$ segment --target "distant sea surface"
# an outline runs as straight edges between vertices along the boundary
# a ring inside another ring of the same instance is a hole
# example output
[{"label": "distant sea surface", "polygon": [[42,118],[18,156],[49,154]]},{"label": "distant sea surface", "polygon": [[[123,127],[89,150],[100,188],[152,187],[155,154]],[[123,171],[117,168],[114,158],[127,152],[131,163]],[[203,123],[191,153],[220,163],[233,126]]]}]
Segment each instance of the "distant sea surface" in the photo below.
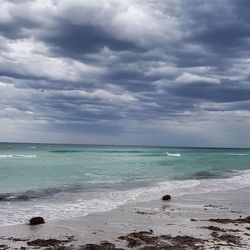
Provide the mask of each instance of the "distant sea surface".
[{"label": "distant sea surface", "polygon": [[156,199],[160,199],[163,194],[168,193],[174,196],[196,193],[235,189],[250,186],[250,149],[226,149],[192,148],[146,147],[120,146],[96,146],[72,145],[26,144],[0,143],[0,225],[11,225],[25,223],[30,217],[41,215],[47,220],[77,217],[97,212],[110,210],[131,201],[144,201]]}]

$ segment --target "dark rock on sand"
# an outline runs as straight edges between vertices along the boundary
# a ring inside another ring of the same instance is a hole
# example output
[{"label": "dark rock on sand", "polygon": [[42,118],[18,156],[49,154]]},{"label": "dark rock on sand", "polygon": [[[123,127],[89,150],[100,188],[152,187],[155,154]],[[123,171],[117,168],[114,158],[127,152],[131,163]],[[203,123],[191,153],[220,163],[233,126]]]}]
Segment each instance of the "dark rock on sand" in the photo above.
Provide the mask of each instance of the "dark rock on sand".
[{"label": "dark rock on sand", "polygon": [[44,219],[41,217],[32,217],[34,218],[30,219],[29,223],[30,221],[30,225],[34,225],[43,224],[45,223]]},{"label": "dark rock on sand", "polygon": [[168,195],[164,195],[162,198],[163,201],[170,200],[171,200],[171,196],[167,194]]}]

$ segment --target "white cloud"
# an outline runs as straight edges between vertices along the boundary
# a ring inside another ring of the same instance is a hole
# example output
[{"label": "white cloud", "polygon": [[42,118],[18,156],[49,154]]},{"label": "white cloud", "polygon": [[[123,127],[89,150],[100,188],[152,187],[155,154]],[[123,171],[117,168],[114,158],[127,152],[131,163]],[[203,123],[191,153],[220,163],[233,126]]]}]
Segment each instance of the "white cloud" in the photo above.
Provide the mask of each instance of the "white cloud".
[{"label": "white cloud", "polygon": [[156,76],[161,77],[174,76],[178,74],[179,70],[176,66],[164,66],[166,65],[162,66],[154,67],[149,68],[147,72],[144,74],[147,76]]},{"label": "white cloud", "polygon": [[56,96],[82,98],[97,98],[105,101],[112,102],[119,104],[119,102],[133,102],[137,100],[136,98],[129,93],[115,93],[107,90],[101,89],[96,90],[91,92],[89,92],[82,90],[57,90],[45,91],[45,95],[51,96],[56,95]]},{"label": "white cloud", "polygon": [[0,66],[2,71],[6,71],[25,76],[43,77],[53,80],[78,81],[82,80],[83,78],[86,80],[90,80],[101,74],[102,74],[106,71],[102,68],[95,66],[89,65],[75,60],[57,57],[51,57],[49,53],[49,49],[44,43],[36,41],[32,39],[21,39],[12,41],[7,39],[1,38],[1,42],[5,45],[5,49],[0,52]]},{"label": "white cloud", "polygon": [[57,1],[57,16],[65,20],[69,20],[72,24],[85,25],[95,25],[101,27],[110,33],[112,33],[117,37],[121,39],[133,41],[143,45],[162,44],[166,44],[167,41],[171,41],[180,37],[181,36],[181,32],[178,27],[178,20],[173,16],[167,15],[160,10],[156,4],[154,10],[147,2],[130,0],[121,1],[117,0],[95,0],[89,1],[65,0],[63,1]]},{"label": "white cloud", "polygon": [[215,78],[210,77],[206,77],[193,74],[189,73],[185,73],[180,76],[176,78],[175,82],[180,83],[189,83],[202,82],[206,83],[219,84],[220,82],[220,80]]},{"label": "white cloud", "polygon": [[49,24],[50,20],[50,19],[54,14],[56,7],[53,2],[55,1],[51,0],[45,0],[41,1],[37,0],[27,1],[22,1],[18,2],[18,1],[9,2],[4,0],[0,0],[0,23],[11,23],[15,21],[16,20],[24,20],[27,22],[40,24],[44,25]]}]

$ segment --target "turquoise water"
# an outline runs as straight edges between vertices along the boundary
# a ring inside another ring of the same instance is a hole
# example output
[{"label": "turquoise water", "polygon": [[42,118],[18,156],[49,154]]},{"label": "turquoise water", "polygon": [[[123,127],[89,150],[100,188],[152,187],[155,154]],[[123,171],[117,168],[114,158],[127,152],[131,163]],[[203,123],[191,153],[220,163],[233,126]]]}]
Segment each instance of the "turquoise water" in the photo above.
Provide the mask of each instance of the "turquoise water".
[{"label": "turquoise water", "polygon": [[244,187],[250,185],[250,149],[215,149],[147,147],[103,146],[61,145],[29,144],[21,144],[1,143],[0,148],[0,220],[5,225],[23,223],[32,215],[42,215],[48,219],[57,218],[58,211],[60,211],[60,217],[70,218],[76,216],[83,216],[90,213],[109,210],[133,200],[148,200],[157,198],[166,192],[173,192],[177,195],[182,195],[186,193],[193,193]]}]

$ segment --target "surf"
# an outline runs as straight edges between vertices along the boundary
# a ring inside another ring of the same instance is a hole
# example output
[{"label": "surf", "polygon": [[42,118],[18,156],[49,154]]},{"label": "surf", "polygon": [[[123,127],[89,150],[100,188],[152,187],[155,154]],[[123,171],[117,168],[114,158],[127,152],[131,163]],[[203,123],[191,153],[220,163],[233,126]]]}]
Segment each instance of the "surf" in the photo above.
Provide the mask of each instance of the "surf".
[{"label": "surf", "polygon": [[168,156],[175,157],[180,157],[183,156],[179,153],[170,153],[166,152],[167,157]]}]

